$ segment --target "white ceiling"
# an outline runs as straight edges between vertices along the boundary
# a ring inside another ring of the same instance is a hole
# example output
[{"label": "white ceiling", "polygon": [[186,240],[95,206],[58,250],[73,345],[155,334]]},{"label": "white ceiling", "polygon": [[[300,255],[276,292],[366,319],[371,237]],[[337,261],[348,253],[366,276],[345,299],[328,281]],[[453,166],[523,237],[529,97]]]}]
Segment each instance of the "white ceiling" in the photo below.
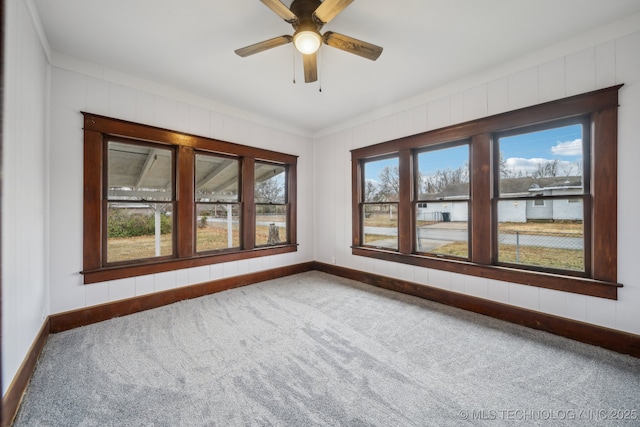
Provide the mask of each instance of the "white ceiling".
[{"label": "white ceiling", "polygon": [[[245,58],[235,55],[235,49],[277,36],[293,33],[292,27],[257,0],[33,0],[52,51],[75,57],[203,97],[236,109],[290,126],[310,135],[348,120],[477,73],[580,34],[640,12],[640,0],[356,0],[322,30],[338,32],[384,47],[383,53],[375,62],[326,46],[321,47],[318,82],[305,85],[300,57],[289,44]],[[296,84],[292,84],[295,57]]]}]

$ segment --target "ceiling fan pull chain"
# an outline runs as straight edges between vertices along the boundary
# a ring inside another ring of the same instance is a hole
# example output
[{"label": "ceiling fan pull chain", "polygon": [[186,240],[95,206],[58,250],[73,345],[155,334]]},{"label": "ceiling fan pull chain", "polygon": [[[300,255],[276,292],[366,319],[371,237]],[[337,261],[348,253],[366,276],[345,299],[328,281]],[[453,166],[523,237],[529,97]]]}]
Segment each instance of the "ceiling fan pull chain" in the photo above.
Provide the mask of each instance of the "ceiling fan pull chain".
[{"label": "ceiling fan pull chain", "polygon": [[317,54],[318,66],[318,75],[319,91],[321,94],[322,90],[322,73],[323,75],[322,68],[322,63],[323,65],[321,50],[318,50]]},{"label": "ceiling fan pull chain", "polygon": [[296,77],[295,79],[296,67],[295,65],[296,61],[296,51],[295,46],[292,50],[292,55],[293,61],[292,59],[293,67],[293,84],[296,84]]}]

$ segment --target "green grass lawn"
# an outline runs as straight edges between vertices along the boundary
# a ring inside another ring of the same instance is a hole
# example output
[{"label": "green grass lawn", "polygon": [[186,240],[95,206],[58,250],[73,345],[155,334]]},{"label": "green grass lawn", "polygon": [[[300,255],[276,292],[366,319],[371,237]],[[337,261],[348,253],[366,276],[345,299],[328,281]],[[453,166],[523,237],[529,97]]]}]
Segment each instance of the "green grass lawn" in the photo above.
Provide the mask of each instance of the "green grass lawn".
[{"label": "green grass lawn", "polygon": [[[155,257],[155,237],[151,235],[125,238],[108,238],[108,263],[127,261],[139,259],[151,258]],[[200,252],[227,248],[228,242],[226,223],[210,223],[206,227],[197,229],[197,237],[196,248]],[[172,255],[172,234],[163,234],[160,239],[161,243],[161,256],[168,256]],[[269,225],[261,225],[256,227],[256,245],[262,245],[267,244],[269,229]],[[239,246],[240,236],[237,228],[232,231],[233,243],[235,247]],[[286,240],[286,229],[283,227],[279,227],[279,236],[281,241]],[[275,221],[270,216],[268,221]]]},{"label": "green grass lawn", "polygon": [[[520,246],[519,253],[519,264],[558,269],[562,269],[580,271],[584,271],[584,255],[582,250],[576,250],[555,248],[528,246]],[[438,254],[461,257],[467,257],[467,242],[455,242],[438,248]],[[516,263],[516,245],[500,245],[499,250],[499,262],[508,263]]]}]

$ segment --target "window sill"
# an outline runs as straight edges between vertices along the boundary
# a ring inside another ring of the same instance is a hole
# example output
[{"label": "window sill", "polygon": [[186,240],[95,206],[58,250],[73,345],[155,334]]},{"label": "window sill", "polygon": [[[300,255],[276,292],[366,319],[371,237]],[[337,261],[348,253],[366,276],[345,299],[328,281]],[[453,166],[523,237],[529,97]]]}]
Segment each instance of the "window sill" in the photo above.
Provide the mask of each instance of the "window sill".
[{"label": "window sill", "polygon": [[288,253],[297,251],[297,244],[286,244],[277,246],[260,247],[250,250],[242,250],[231,252],[226,252],[213,254],[199,255],[187,258],[174,258],[167,260],[146,262],[142,264],[110,266],[97,269],[81,271],[80,273],[84,275],[84,284],[89,284],[132,277],[158,273],[181,269],[196,267],[220,263],[273,255]]},{"label": "window sill", "polygon": [[616,283],[551,273],[531,271],[499,266],[477,264],[466,261],[447,259],[442,259],[412,254],[402,254],[394,251],[384,250],[367,247],[352,247],[352,254],[383,260],[468,275],[538,287],[609,299],[617,300],[617,290],[623,285]]}]

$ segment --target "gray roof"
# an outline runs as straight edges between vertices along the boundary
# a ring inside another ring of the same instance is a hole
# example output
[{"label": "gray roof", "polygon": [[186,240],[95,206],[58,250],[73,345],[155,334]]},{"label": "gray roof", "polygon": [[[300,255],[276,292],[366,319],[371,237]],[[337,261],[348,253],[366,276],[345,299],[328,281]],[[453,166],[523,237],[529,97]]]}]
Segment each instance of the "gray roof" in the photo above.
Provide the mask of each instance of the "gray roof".
[{"label": "gray roof", "polygon": [[[582,176],[569,176],[567,177],[545,177],[539,178],[529,177],[525,177],[502,179],[500,183],[501,194],[528,196],[536,194],[537,190],[541,192],[547,189],[570,188],[582,188]],[[469,196],[470,183],[456,183],[448,185],[443,191],[438,193],[420,194],[420,200],[431,200],[450,199]]]}]

